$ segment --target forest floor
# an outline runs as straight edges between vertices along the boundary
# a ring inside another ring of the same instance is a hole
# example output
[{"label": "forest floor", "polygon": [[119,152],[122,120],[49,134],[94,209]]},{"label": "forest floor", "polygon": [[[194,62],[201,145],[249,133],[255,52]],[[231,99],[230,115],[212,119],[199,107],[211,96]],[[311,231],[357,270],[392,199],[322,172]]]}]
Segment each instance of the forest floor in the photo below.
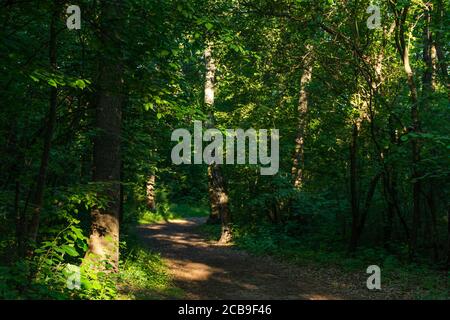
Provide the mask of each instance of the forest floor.
[{"label": "forest floor", "polygon": [[[366,280],[368,276],[364,270],[357,274],[345,274],[332,268],[326,269],[309,266],[299,266],[279,261],[267,256],[256,256],[230,246],[219,245],[216,241],[208,240],[201,232],[199,227],[206,221],[204,217],[194,217],[138,226],[138,232],[144,243],[149,249],[160,253],[169,270],[174,286],[182,290],[184,299],[296,299],[309,300],[332,299],[384,299],[409,298],[397,293],[394,289],[384,288],[379,291],[371,291],[366,288]],[[167,296],[168,299],[180,298]]]}]

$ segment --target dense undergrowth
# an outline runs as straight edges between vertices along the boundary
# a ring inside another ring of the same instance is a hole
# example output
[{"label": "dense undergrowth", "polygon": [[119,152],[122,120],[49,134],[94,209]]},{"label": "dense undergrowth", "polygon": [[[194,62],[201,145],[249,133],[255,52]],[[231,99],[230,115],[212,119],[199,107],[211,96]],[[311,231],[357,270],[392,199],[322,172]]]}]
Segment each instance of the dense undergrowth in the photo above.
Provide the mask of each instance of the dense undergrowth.
[{"label": "dense undergrowth", "polygon": [[[2,261],[7,260],[7,255],[11,253],[10,262],[0,265],[0,299],[82,299],[97,300],[120,299],[161,299],[169,297],[174,298],[182,295],[181,291],[173,287],[165,265],[158,253],[153,252],[143,246],[135,234],[136,219],[130,219],[122,225],[122,232],[120,246],[121,259],[119,263],[119,273],[112,273],[107,270],[98,272],[83,265],[83,258],[87,249],[87,242],[86,231],[83,227],[83,221],[74,218],[78,213],[73,204],[87,200],[76,198],[67,199],[66,205],[60,204],[58,214],[58,223],[54,220],[53,229],[47,230],[43,239],[28,258],[16,258],[10,250],[15,248],[14,244],[8,246],[7,240],[1,241],[2,249]],[[128,212],[127,217],[137,217],[136,212]],[[64,223],[68,224],[65,228],[61,227]],[[88,205],[83,209],[89,209]]]},{"label": "dense undergrowth", "polygon": [[128,248],[122,253],[124,257],[121,270],[119,274],[118,284],[119,290],[118,295],[114,298],[125,299],[153,299],[178,298],[182,296],[183,292],[179,289],[173,286],[166,267],[159,254],[153,252],[143,247],[139,240],[134,236],[129,236],[127,240]]},{"label": "dense undergrowth", "polygon": [[120,271],[116,273],[95,272],[82,268],[79,288],[74,284],[69,288],[68,281],[71,274],[70,267],[78,268],[77,264],[62,263],[56,266],[49,266],[45,269],[41,269],[38,274],[30,278],[30,268],[35,265],[35,261],[20,261],[8,266],[1,266],[0,271],[0,299],[88,299],[93,300],[126,299],[162,299],[168,297],[178,297],[183,293],[172,286],[166,267],[158,254],[150,251],[142,246],[137,239],[128,238],[126,242],[122,242],[121,253],[123,257],[120,263]]}]

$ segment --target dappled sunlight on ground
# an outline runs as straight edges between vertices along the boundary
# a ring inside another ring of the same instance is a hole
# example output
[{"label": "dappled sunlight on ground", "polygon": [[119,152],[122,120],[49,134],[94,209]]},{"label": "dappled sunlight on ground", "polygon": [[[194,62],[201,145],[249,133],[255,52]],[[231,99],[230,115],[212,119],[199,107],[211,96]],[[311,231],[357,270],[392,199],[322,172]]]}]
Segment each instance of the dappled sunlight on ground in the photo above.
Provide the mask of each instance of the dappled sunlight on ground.
[{"label": "dappled sunlight on ground", "polygon": [[152,250],[160,252],[170,271],[174,284],[185,292],[184,298],[189,299],[302,299],[312,300],[339,299],[345,298],[334,292],[329,284],[316,279],[302,269],[277,262],[268,257],[257,257],[240,250],[233,249],[228,246],[219,245],[214,241],[205,240],[197,230],[199,225],[205,222],[205,218],[190,218],[185,220],[180,219],[149,225],[143,225],[139,227],[139,233],[143,240]]},{"label": "dappled sunlight on ground", "polygon": [[203,281],[208,279],[212,274],[217,273],[223,272],[223,270],[218,268],[213,268],[205,264],[180,260],[171,260],[170,264],[173,270],[177,270],[177,280],[182,281],[183,279],[189,281]]}]

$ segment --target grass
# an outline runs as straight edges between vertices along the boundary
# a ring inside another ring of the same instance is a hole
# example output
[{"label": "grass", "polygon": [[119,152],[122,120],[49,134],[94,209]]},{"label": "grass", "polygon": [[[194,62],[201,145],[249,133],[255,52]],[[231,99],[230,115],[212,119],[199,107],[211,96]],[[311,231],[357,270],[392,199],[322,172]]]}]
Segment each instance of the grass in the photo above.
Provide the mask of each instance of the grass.
[{"label": "grass", "polygon": [[122,262],[118,279],[118,294],[117,299],[128,300],[144,300],[175,299],[183,297],[183,291],[173,285],[172,280],[168,272],[167,267],[159,254],[150,251],[142,246],[135,236],[128,236],[126,240],[126,247],[122,249],[124,258]]},{"label": "grass", "polygon": [[146,300],[173,299],[180,298],[184,295],[182,290],[173,286],[171,279],[167,272],[167,268],[159,254],[153,253],[141,248],[136,248],[126,259],[123,265],[120,273],[118,285],[119,291],[118,299],[133,300]]},{"label": "grass", "polygon": [[200,206],[185,204],[173,204],[171,205],[165,204],[158,206],[155,212],[145,209],[141,210],[138,220],[139,224],[149,224],[156,223],[173,219],[179,219],[193,217],[204,217],[208,216],[209,212],[207,208]]}]

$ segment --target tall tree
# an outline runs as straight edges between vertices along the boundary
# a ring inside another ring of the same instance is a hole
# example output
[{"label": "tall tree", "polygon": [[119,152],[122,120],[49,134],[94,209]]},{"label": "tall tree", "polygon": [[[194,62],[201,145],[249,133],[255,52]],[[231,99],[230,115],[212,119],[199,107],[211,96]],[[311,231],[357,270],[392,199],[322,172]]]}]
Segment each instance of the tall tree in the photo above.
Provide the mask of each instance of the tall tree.
[{"label": "tall tree", "polygon": [[309,102],[308,99],[308,86],[312,79],[313,61],[313,46],[309,43],[306,47],[306,52],[303,58],[303,72],[300,81],[300,90],[298,106],[298,121],[297,134],[295,142],[295,149],[293,159],[293,164],[291,172],[293,180],[294,187],[299,188],[301,187],[303,181],[304,159],[304,148],[306,129],[307,125],[308,107]]},{"label": "tall tree", "polygon": [[[417,133],[421,132],[417,86],[415,80],[414,72],[411,66],[410,59],[411,37],[412,30],[408,30],[407,21],[411,7],[407,4],[398,9],[392,2],[391,7],[394,14],[396,25],[396,47],[401,59],[407,79],[407,83],[410,91],[411,111],[411,121],[410,132]],[[412,221],[409,248],[409,255],[412,260],[416,255],[418,235],[421,217],[421,192],[422,188],[421,175],[419,167],[421,152],[421,148],[418,137],[411,139],[411,150],[412,172],[411,178],[413,187],[412,198],[413,200]]]},{"label": "tall tree", "polygon": [[96,103],[95,124],[98,132],[94,140],[93,173],[93,180],[98,183],[101,189],[100,195],[106,198],[107,202],[105,206],[95,208],[91,213],[92,220],[91,225],[91,232],[89,240],[89,249],[87,256],[88,262],[106,261],[109,265],[105,266],[117,272],[119,260],[119,224],[120,202],[121,140],[122,105],[124,100],[124,88],[122,75],[123,73],[121,40],[119,34],[121,19],[121,9],[118,3],[110,3],[106,1],[100,1],[101,12],[99,24],[99,41],[103,50],[99,57],[99,72]]},{"label": "tall tree", "polygon": [[[222,225],[222,232],[219,242],[226,243],[231,240],[231,219],[228,201],[228,194],[225,187],[225,183],[220,165],[221,164],[213,163],[208,165],[208,188],[210,203],[210,213],[209,222],[214,223],[220,221]],[[215,127],[214,110],[215,84],[215,74],[216,68],[215,61],[212,55],[212,49],[213,47],[211,43],[207,43],[204,54],[205,62],[205,75],[204,98],[204,102],[209,119],[208,127]]]}]

